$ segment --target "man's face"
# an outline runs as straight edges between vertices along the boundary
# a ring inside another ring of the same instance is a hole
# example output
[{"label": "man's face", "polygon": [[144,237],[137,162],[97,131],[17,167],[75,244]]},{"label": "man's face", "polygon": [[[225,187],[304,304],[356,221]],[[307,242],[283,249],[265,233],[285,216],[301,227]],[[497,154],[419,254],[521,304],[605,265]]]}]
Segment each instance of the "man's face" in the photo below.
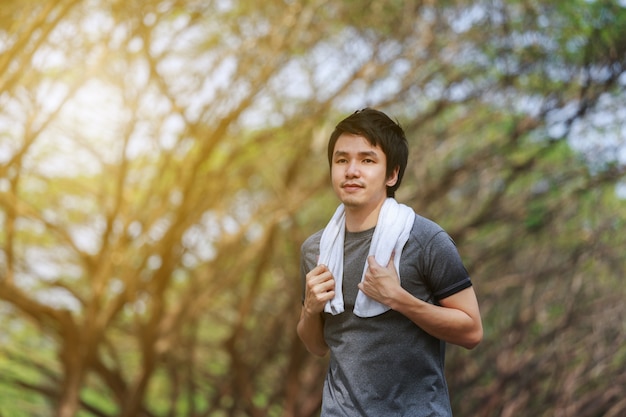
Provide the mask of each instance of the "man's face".
[{"label": "man's face", "polygon": [[331,164],[331,178],[334,191],[347,208],[366,209],[373,210],[386,199],[387,193],[386,188],[395,184],[397,180],[397,169],[390,179],[386,178],[386,156],[380,146],[373,146],[362,136],[345,133],[338,138],[334,148]]}]

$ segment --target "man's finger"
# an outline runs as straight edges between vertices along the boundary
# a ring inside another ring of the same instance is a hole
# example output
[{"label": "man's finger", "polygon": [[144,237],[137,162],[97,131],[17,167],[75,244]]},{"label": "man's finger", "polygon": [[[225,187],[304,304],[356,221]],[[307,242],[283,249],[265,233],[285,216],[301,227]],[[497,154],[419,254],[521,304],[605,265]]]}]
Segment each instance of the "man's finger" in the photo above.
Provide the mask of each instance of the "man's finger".
[{"label": "man's finger", "polygon": [[380,266],[377,262],[374,255],[371,255],[367,257],[368,265],[370,268],[374,267],[378,267]]}]

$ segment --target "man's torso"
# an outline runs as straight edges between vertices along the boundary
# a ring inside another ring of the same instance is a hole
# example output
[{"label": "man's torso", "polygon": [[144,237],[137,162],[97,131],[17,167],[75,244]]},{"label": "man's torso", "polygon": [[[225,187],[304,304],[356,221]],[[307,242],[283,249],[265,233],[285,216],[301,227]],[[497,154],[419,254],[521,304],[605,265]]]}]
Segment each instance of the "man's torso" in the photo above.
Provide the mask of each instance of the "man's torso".
[{"label": "man's torso", "polygon": [[[362,232],[345,234],[343,294],[346,312],[337,315],[325,314],[324,335],[331,352],[329,368],[324,388],[322,416],[442,416],[451,415],[447,388],[443,371],[445,343],[429,335],[404,316],[392,310],[378,316],[367,318],[356,317],[352,312],[369,249],[374,229]],[[414,296],[428,302],[436,302],[437,294],[443,294],[447,288],[465,285],[459,283],[469,279],[462,264],[451,267],[437,264],[450,261],[439,257],[437,245],[443,245],[446,253],[450,251],[445,240],[450,238],[435,224],[417,215],[411,235],[401,255],[400,272],[402,286]],[[304,274],[315,266],[321,232],[317,232],[303,244],[303,261],[302,270]],[[459,258],[452,263],[461,263]]]}]

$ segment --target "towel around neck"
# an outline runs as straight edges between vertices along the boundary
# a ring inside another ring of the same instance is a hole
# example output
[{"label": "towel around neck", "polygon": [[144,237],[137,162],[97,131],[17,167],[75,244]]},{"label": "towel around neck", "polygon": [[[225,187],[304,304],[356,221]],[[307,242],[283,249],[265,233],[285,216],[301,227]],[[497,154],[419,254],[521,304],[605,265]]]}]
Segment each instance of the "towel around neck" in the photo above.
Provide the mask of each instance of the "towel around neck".
[{"label": "towel around neck", "polygon": [[[413,209],[403,204],[399,204],[394,198],[387,198],[381,208],[370,246],[368,257],[372,254],[380,265],[386,265],[395,251],[394,264],[399,277],[399,268],[402,250],[408,240],[415,218],[415,213]],[[320,243],[320,255],[318,263],[326,265],[335,279],[335,297],[327,302],[324,311],[335,315],[344,312],[344,304],[342,291],[345,229],[345,206],[341,204],[323,231]],[[391,308],[366,296],[360,289],[357,295],[354,310],[354,314],[360,317],[374,317],[387,311]],[[367,267],[367,261],[364,266],[361,281],[363,280]]]}]

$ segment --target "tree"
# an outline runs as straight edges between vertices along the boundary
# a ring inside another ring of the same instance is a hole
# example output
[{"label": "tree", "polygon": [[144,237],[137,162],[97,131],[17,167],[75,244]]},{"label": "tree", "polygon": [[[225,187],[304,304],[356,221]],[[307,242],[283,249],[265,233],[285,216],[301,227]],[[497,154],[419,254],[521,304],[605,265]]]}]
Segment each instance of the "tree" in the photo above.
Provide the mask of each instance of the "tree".
[{"label": "tree", "polygon": [[436,2],[259,2],[133,1],[32,1],[27,6],[6,2],[0,10],[0,199],[2,230],[0,237],[0,319],[6,332],[0,342],[0,384],[8,395],[27,394],[6,413],[113,416],[311,416],[317,413],[325,362],[308,356],[294,333],[301,298],[298,266],[299,244],[328,219],[337,204],[328,190],[325,146],[333,121],[366,104],[398,116],[410,138],[413,157],[398,197],[451,231],[474,278],[485,319],[486,343],[469,354],[451,348],[448,367],[455,408],[460,415],[512,415],[522,409],[537,415],[620,415],[626,408],[618,387],[624,383],[624,291],[618,279],[624,274],[622,227],[626,213],[614,190],[624,176],[624,162],[616,152],[599,152],[605,146],[624,146],[617,120],[602,121],[608,107],[623,108],[626,10],[615,2]]}]

